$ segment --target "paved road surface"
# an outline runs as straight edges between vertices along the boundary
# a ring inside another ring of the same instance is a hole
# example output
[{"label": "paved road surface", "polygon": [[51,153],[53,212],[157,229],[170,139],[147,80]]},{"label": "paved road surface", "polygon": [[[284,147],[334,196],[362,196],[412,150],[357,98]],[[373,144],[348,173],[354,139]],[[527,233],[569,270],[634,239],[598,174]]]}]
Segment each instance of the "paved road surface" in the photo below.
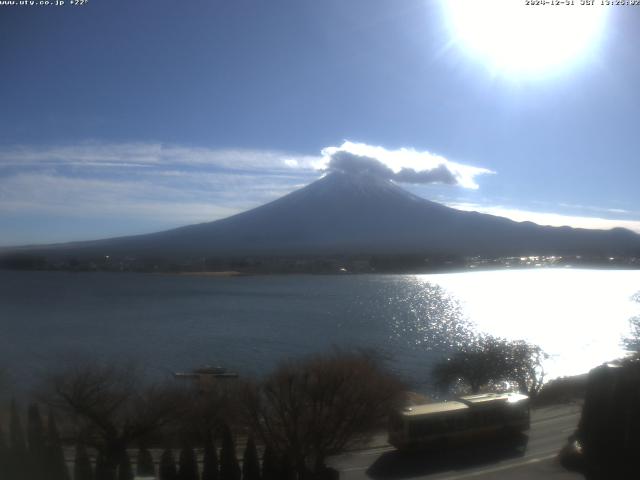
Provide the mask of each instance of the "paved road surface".
[{"label": "paved road surface", "polygon": [[575,405],[564,405],[532,410],[532,420],[525,451],[514,449],[512,445],[496,446],[483,445],[450,454],[401,454],[385,443],[383,437],[375,438],[370,448],[345,454],[332,459],[330,464],[339,470],[341,480],[380,480],[384,479],[399,480],[425,479],[432,480],[485,480],[489,479],[530,480],[546,479],[557,480],[576,480],[583,479],[582,475],[565,471],[559,464],[556,457],[559,450],[565,443],[568,436],[574,431],[579,418],[580,407]]}]

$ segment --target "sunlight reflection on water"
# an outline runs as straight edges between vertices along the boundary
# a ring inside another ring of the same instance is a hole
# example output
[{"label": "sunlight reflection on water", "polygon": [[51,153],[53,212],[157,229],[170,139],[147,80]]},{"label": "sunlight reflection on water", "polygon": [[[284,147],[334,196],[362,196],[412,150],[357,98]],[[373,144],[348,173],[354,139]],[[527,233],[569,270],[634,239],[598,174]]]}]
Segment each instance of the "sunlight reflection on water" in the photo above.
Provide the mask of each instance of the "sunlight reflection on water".
[{"label": "sunlight reflection on water", "polygon": [[624,271],[567,269],[543,269],[538,270],[507,270],[414,276],[417,280],[425,283],[429,288],[438,285],[460,302],[460,307],[466,317],[475,323],[480,331],[512,339],[523,339],[541,346],[551,355],[547,368],[550,377],[581,373],[596,365],[624,355],[621,339],[629,330],[629,319],[640,313],[640,305],[631,298],[640,290],[640,271]]},{"label": "sunlight reflection on water", "polygon": [[431,282],[429,278],[406,276],[403,280],[403,284],[388,301],[388,311],[394,312],[391,318],[391,330],[395,340],[407,342],[411,344],[432,351],[442,351],[446,352],[463,344],[475,333],[474,325],[467,319],[461,305],[452,295],[439,285]]}]

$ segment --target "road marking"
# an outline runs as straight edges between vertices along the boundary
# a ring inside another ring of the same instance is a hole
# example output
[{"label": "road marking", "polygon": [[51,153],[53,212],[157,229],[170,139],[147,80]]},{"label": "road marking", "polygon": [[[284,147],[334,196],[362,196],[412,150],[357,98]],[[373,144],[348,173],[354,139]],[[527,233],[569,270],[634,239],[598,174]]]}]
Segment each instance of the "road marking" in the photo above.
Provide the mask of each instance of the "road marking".
[{"label": "road marking", "polygon": [[[544,456],[531,458],[525,461],[492,468],[451,477],[433,477],[439,480],[454,480],[481,475],[482,474],[505,470],[539,462],[556,457],[558,453],[557,449],[545,452],[539,452],[545,455]],[[370,464],[365,466],[361,466],[345,468],[339,468],[340,472],[351,472],[367,470],[370,468]],[[441,475],[446,474],[446,472],[434,473],[428,475]]]},{"label": "road marking", "polygon": [[376,447],[364,450],[355,451],[347,452],[342,455],[347,456],[370,456],[397,450],[395,447],[388,446],[390,447]]},{"label": "road marking", "polygon": [[491,473],[494,473],[532,464],[536,463],[556,457],[558,453],[554,453],[554,454],[533,458],[526,461],[494,468],[477,471],[461,475],[445,477],[441,477],[441,480],[459,480],[459,479],[475,477]]},{"label": "road marking", "polygon": [[571,421],[575,421],[577,422],[579,415],[575,414],[570,414],[572,415],[563,415],[551,418],[537,420],[531,422],[531,425],[539,425],[547,423],[558,423],[563,420]]}]

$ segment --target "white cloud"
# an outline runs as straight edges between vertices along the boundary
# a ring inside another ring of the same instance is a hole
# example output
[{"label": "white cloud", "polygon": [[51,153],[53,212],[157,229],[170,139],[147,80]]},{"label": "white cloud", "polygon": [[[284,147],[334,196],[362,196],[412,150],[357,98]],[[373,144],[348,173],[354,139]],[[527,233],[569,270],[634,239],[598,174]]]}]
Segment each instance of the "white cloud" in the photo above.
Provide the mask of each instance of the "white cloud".
[{"label": "white cloud", "polygon": [[475,211],[508,218],[518,222],[529,221],[542,225],[555,226],[568,226],[576,228],[597,229],[609,229],[619,227],[625,228],[640,233],[640,220],[616,219],[586,216],[567,215],[555,213],[532,211],[500,206],[489,206],[470,203],[447,203],[450,207],[468,211]]},{"label": "white cloud", "polygon": [[[234,149],[211,149],[149,143],[116,143],[85,142],[77,145],[51,146],[17,146],[0,148],[0,228],[4,231],[0,244],[30,243],[31,234],[39,242],[97,238],[117,234],[150,232],[188,224],[217,220],[250,209],[284,195],[317,177],[317,172],[306,165],[320,158],[281,152]],[[72,226],[67,237],[58,230]],[[57,231],[53,231],[52,224],[56,225]]]},{"label": "white cloud", "polygon": [[353,159],[364,159],[379,161],[377,171],[381,172],[384,167],[395,175],[385,174],[391,179],[402,182],[413,183],[442,183],[455,184],[465,188],[474,189],[479,188],[474,178],[479,175],[496,173],[488,169],[467,165],[452,161],[440,155],[429,152],[406,148],[394,150],[389,150],[382,147],[346,141],[338,147],[328,147],[322,150],[322,161],[316,164],[316,168],[323,169],[331,168],[336,158],[347,153]]},{"label": "white cloud", "polygon": [[630,214],[635,213],[629,210],[618,208],[610,208],[598,207],[589,205],[585,205],[565,203],[559,203],[558,206],[569,208],[583,210],[591,211],[610,214],[612,213],[617,214]]},{"label": "white cloud", "polygon": [[[3,178],[0,184],[0,220],[19,217],[24,219],[42,217],[80,223],[89,219],[94,223],[98,218],[115,226],[120,221],[139,219],[141,224],[147,224],[150,231],[189,224],[216,220],[253,208],[286,194],[298,186],[289,179],[278,180],[250,175],[213,174],[209,175],[190,174],[179,177],[178,181],[172,176],[168,179],[153,175],[143,175],[128,179],[77,178],[46,172],[33,173],[23,173]],[[0,243],[11,244],[9,240],[0,239]],[[42,236],[46,236],[47,232],[43,231]],[[90,232],[85,238],[91,238]]]},{"label": "white cloud", "polygon": [[397,181],[428,183],[429,172],[441,180],[449,175],[456,180],[442,183],[454,183],[467,188],[476,189],[475,176],[494,172],[487,169],[454,162],[442,156],[428,152],[404,148],[396,150],[388,150],[382,147],[347,141],[337,147],[327,147],[317,156],[270,150],[234,149],[216,149],[156,143],[117,143],[87,142],[71,145],[35,146],[17,146],[0,148],[0,169],[74,168],[86,172],[102,169],[109,170],[134,169],[151,172],[156,175],[174,175],[189,174],[188,169],[219,173],[221,171],[259,173],[263,175],[309,175],[315,172],[326,170],[334,157],[339,154],[366,157],[377,161],[395,173]]},{"label": "white cloud", "polygon": [[97,142],[85,142],[81,144],[37,147],[29,146],[17,146],[0,149],[0,166],[24,167],[31,166],[59,165],[67,166],[139,167],[183,166],[204,167],[214,167],[238,170],[290,169],[294,167],[307,167],[319,161],[320,157],[287,153],[273,150],[231,149],[216,149],[182,146],[158,143],[128,143],[112,144]]}]

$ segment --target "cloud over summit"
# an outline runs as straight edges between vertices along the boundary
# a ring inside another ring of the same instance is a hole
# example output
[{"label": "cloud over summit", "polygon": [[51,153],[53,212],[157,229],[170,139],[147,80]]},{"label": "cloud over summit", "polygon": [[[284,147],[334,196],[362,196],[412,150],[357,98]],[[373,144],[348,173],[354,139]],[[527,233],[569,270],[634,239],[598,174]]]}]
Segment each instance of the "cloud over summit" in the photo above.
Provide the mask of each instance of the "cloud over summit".
[{"label": "cloud over summit", "polygon": [[478,189],[475,177],[482,174],[494,173],[487,169],[460,164],[429,152],[421,152],[411,149],[388,150],[380,147],[350,142],[345,142],[339,147],[330,147],[323,149],[322,153],[324,162],[322,165],[325,170],[354,174],[366,173],[377,177],[404,183],[419,184],[430,184],[434,183],[459,186],[472,189]]},{"label": "cloud over summit", "polygon": [[339,151],[332,155],[327,167],[331,171],[339,171],[344,173],[357,174],[366,173],[381,178],[405,183],[422,184],[438,183],[452,185],[456,185],[458,181],[455,175],[443,164],[433,168],[419,171],[411,168],[403,168],[396,172],[379,161],[374,158],[357,155],[343,151]]}]

